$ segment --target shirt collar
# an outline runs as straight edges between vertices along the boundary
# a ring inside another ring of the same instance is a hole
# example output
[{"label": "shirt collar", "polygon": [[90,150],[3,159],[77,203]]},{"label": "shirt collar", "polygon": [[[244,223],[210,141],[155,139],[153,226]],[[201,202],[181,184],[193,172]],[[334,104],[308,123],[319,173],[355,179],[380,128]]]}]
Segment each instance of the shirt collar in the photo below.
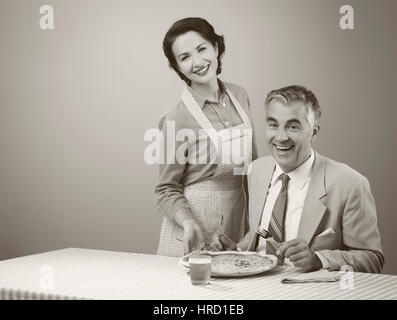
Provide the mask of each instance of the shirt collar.
[{"label": "shirt collar", "polygon": [[[310,156],[304,163],[294,170],[288,173],[288,175],[290,178],[290,183],[294,184],[298,189],[302,189],[308,181],[311,175],[314,161],[314,153],[312,149],[311,152]],[[276,161],[276,167],[272,178],[271,185],[274,186],[274,184],[278,181],[281,174],[284,173],[277,163]]]},{"label": "shirt collar", "polygon": [[[204,97],[199,93],[193,89],[189,86],[187,86],[188,91],[190,92],[197,103],[202,109],[207,101],[207,103],[218,103],[218,101],[215,101],[209,100]],[[220,94],[219,93],[219,98],[226,93],[226,87],[222,81],[218,78],[217,80],[218,82]]]}]

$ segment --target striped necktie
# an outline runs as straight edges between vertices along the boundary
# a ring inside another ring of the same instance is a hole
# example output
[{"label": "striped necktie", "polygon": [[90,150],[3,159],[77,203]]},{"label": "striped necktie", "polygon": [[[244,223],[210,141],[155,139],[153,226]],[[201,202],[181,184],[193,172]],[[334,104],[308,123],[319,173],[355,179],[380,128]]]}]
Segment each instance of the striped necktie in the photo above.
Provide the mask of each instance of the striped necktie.
[{"label": "striped necktie", "polygon": [[287,203],[287,191],[289,179],[289,176],[283,173],[279,177],[282,181],[282,186],[273,208],[272,215],[270,221],[268,230],[272,239],[266,240],[266,253],[271,254],[276,256],[278,260],[278,264],[283,264],[284,260],[281,256],[277,255],[276,252],[281,242],[283,242],[285,236],[284,227],[285,215]]}]

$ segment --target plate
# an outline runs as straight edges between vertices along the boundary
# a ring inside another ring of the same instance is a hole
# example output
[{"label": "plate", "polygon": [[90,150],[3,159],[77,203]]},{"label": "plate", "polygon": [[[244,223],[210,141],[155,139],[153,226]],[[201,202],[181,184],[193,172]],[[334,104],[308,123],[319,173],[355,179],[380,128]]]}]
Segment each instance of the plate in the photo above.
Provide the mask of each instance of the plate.
[{"label": "plate", "polygon": [[263,253],[259,253],[250,251],[194,251],[184,256],[179,260],[179,264],[185,269],[189,269],[189,258],[199,255],[209,255],[212,259],[212,267],[211,276],[218,277],[234,277],[247,276],[259,274],[272,269],[277,265],[277,258],[272,255],[267,255]]}]

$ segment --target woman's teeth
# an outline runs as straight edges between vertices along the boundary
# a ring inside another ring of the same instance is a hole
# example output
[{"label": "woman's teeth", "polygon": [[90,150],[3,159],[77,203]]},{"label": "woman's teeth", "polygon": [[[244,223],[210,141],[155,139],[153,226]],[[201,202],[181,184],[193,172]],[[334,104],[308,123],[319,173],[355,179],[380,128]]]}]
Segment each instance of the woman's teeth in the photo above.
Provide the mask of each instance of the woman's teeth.
[{"label": "woman's teeth", "polygon": [[210,65],[207,65],[207,66],[200,69],[194,72],[195,73],[199,75],[203,75],[206,74],[207,70],[208,72],[209,66]]}]

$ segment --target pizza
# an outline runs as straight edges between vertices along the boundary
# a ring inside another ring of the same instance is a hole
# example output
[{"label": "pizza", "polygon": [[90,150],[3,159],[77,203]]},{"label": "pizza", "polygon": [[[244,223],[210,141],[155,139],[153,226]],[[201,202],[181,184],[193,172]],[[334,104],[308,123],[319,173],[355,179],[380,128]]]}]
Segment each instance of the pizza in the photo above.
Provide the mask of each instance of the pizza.
[{"label": "pizza", "polygon": [[183,257],[181,263],[185,267],[189,267],[189,258],[199,256],[210,256],[212,260],[211,270],[211,274],[217,276],[240,276],[257,274],[272,269],[277,264],[277,260],[272,256],[259,254],[255,252],[248,252],[226,251],[221,252],[209,251],[195,251]]}]

